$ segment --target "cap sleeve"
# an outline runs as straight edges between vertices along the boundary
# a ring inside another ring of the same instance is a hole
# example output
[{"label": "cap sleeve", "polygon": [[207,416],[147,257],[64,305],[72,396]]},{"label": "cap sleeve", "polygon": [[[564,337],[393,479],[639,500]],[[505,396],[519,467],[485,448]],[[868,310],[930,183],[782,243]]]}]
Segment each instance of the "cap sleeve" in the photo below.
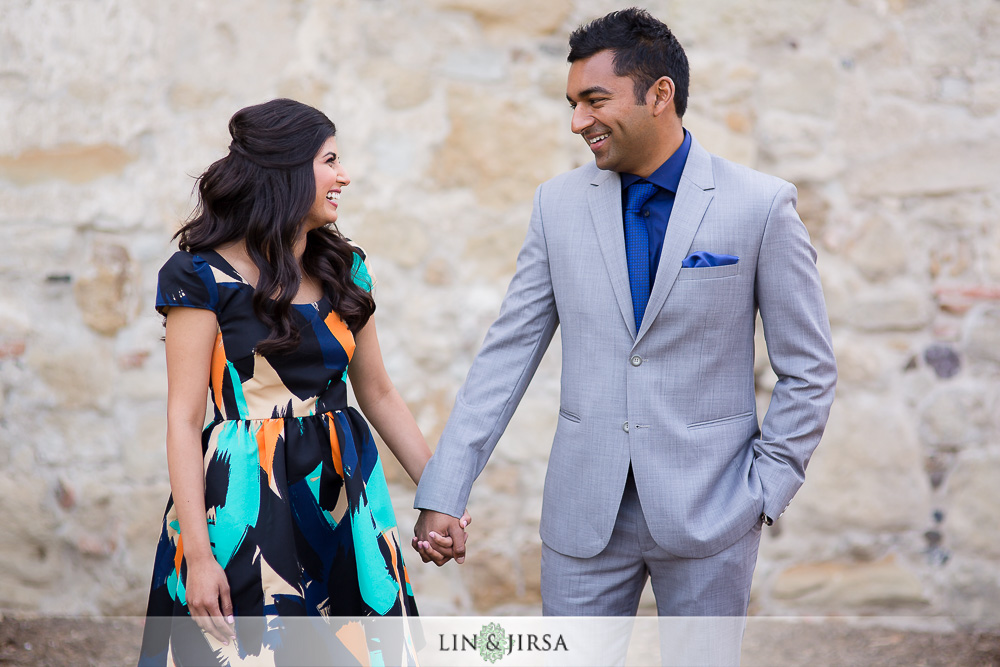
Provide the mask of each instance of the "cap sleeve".
[{"label": "cap sleeve", "polygon": [[369,271],[365,261],[366,255],[361,247],[354,245],[353,263],[351,271],[351,276],[354,283],[366,291],[371,292],[374,286],[375,280],[373,274]]},{"label": "cap sleeve", "polygon": [[184,307],[204,309],[218,312],[219,296],[217,284],[211,267],[203,258],[184,251],[178,251],[166,262],[159,272],[155,307],[158,312],[164,316],[171,307]]}]

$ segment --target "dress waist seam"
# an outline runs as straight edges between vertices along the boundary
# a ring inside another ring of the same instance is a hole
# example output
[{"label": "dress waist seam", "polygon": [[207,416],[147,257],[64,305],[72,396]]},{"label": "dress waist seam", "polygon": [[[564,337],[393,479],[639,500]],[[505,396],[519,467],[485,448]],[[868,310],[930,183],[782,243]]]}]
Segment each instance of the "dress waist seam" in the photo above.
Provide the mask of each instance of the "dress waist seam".
[{"label": "dress waist seam", "polygon": [[204,426],[207,427],[220,424],[235,422],[261,422],[275,420],[299,420],[327,416],[331,417],[335,414],[348,410],[351,406],[343,406],[345,407],[330,410],[320,413],[315,413],[307,415],[278,416],[276,417],[258,417],[230,419],[213,419]]}]

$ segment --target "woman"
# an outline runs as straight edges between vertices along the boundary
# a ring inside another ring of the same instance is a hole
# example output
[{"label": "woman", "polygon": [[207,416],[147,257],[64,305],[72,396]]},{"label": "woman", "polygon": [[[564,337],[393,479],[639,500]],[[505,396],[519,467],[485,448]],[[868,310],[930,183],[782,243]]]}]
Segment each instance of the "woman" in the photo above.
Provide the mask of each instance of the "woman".
[{"label": "woman", "polygon": [[[363,658],[365,637],[346,640],[333,627],[310,634],[317,626],[274,622],[282,617],[415,615],[416,611],[378,452],[363,416],[347,405],[346,373],[361,408],[415,483],[431,453],[407,408],[385,372],[373,318],[372,280],[362,251],[342,237],[335,227],[341,191],[351,182],[338,157],[334,125],[323,113],[295,101],[280,99],[238,111],[228,124],[232,139],[229,154],[209,167],[199,180],[199,207],[178,233],[180,250],[160,270],[156,306],[165,317],[168,385],[167,448],[171,494],[156,555],[140,664],[228,664],[247,657],[285,663]],[[214,418],[204,429],[206,392],[214,407]],[[294,625],[301,633],[294,641],[286,635]],[[393,648],[410,655],[413,646]]]}]

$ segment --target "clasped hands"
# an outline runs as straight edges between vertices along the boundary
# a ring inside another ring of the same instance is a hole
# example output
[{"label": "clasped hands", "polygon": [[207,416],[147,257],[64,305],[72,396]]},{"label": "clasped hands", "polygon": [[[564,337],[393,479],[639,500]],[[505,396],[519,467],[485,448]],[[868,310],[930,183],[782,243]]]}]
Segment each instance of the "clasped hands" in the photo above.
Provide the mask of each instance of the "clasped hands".
[{"label": "clasped hands", "polygon": [[466,508],[461,518],[431,510],[421,509],[419,517],[414,527],[414,537],[411,542],[412,547],[419,553],[423,563],[433,562],[440,567],[453,558],[459,564],[464,563],[466,550],[466,537],[465,528],[473,521]]}]

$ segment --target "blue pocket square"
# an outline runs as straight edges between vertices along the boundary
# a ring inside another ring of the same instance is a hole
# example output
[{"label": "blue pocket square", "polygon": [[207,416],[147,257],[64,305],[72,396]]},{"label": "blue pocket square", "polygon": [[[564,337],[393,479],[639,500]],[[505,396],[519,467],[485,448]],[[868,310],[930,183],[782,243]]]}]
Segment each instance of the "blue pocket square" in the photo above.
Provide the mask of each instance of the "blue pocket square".
[{"label": "blue pocket square", "polygon": [[682,268],[698,268],[724,266],[736,264],[740,258],[736,256],[699,251],[691,254],[682,261]]}]

